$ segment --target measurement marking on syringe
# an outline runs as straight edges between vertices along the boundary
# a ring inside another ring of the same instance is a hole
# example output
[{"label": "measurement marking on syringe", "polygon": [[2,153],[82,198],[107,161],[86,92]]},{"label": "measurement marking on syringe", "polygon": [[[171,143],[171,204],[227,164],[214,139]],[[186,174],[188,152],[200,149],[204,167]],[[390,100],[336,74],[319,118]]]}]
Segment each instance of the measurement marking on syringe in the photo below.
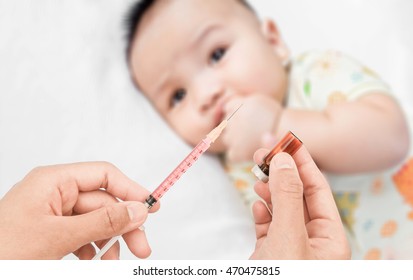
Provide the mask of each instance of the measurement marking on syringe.
[{"label": "measurement marking on syringe", "polygon": [[[149,209],[159,201],[159,200],[180,177],[195,162],[210,146],[220,135],[225,128],[228,122],[231,118],[238,110],[242,105],[242,103],[228,118],[223,120],[220,124],[207,134],[205,138],[201,140],[198,144],[192,151],[164,181],[159,185],[145,201],[145,206]],[[115,243],[119,236],[115,236],[117,237],[112,237],[109,241],[99,252],[93,259],[98,259],[105,254],[108,249]]]}]

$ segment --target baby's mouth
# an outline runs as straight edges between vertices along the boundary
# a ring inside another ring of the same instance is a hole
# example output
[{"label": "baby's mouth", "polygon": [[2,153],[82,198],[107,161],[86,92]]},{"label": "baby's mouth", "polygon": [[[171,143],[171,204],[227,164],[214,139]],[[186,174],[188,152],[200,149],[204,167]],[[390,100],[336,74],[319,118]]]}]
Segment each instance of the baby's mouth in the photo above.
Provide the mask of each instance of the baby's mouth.
[{"label": "baby's mouth", "polygon": [[215,114],[215,124],[216,126],[220,124],[226,116],[225,111],[224,109],[227,102],[228,102],[228,98],[222,98],[217,105],[217,106]]},{"label": "baby's mouth", "polygon": [[219,107],[215,114],[215,126],[217,126],[221,123],[225,116],[224,112],[221,107],[220,109]]}]

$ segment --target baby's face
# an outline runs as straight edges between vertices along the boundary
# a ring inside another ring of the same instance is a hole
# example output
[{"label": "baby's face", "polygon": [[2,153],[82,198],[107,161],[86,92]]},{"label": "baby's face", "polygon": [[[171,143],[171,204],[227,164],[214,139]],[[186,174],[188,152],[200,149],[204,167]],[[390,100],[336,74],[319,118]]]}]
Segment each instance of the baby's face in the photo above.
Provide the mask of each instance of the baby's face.
[{"label": "baby's face", "polygon": [[[140,24],[132,46],[130,65],[133,77],[138,86],[173,129],[189,144],[194,145],[231,113],[226,104],[235,98],[240,99],[259,94],[270,96],[281,102],[287,87],[287,75],[282,63],[285,58],[282,54],[287,52],[275,27],[271,25],[266,29],[258,20],[253,13],[236,0],[163,0],[156,3],[143,18]],[[215,152],[225,151],[225,145],[219,138],[210,149]]]}]

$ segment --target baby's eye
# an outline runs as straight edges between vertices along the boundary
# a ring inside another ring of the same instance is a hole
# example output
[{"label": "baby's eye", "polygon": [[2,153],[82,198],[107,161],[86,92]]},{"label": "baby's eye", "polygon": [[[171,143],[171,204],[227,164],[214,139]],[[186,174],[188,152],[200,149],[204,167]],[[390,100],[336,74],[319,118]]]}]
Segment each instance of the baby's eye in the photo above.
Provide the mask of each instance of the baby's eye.
[{"label": "baby's eye", "polygon": [[209,60],[210,59],[210,64],[214,64],[220,61],[223,56],[224,56],[226,52],[226,48],[221,47],[216,49],[211,53]]},{"label": "baby's eye", "polygon": [[171,107],[173,107],[175,106],[184,99],[186,95],[186,91],[183,89],[179,89],[174,92],[171,99]]}]

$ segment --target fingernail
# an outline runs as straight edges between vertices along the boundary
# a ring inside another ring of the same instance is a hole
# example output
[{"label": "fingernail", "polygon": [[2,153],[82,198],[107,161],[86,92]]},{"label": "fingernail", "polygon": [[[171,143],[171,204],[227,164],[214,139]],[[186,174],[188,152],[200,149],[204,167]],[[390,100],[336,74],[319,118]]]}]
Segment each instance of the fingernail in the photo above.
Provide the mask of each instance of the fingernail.
[{"label": "fingernail", "polygon": [[128,214],[131,221],[134,222],[139,222],[143,220],[146,216],[147,211],[146,207],[142,204],[136,203],[132,203],[134,204],[129,204],[127,207]]},{"label": "fingernail", "polygon": [[292,157],[285,153],[281,153],[276,155],[275,155],[273,159],[275,167],[278,169],[289,169],[293,168],[294,162],[292,158]]}]

